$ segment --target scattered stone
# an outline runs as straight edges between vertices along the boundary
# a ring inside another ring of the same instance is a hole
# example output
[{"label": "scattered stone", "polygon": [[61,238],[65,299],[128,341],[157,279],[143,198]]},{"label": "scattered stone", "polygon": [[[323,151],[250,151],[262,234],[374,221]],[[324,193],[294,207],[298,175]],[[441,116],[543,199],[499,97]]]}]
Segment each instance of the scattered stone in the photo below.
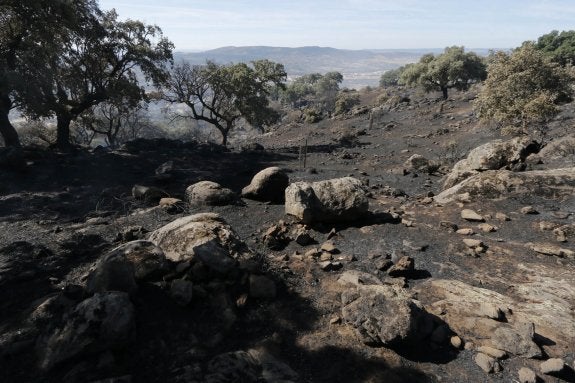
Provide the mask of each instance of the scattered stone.
[{"label": "scattered stone", "polygon": [[295,240],[300,246],[308,246],[316,243],[315,239],[308,233],[310,232],[301,232],[296,235]]},{"label": "scattered stone", "polygon": [[177,198],[173,198],[165,197],[166,198],[161,198],[159,202],[159,206],[166,207],[177,206],[175,205],[180,205],[184,202],[182,200]]},{"label": "scattered stone", "polygon": [[106,292],[97,294],[81,302],[65,315],[65,322],[62,327],[55,328],[51,333],[40,339],[38,346],[41,356],[41,367],[47,370],[64,361],[83,355],[101,352],[123,346],[132,338],[134,325],[134,308],[127,293],[121,292]]},{"label": "scattered stone", "polygon": [[483,222],[485,221],[483,217],[474,211],[469,209],[463,209],[461,212],[461,218],[462,218],[468,221]]},{"label": "scattered stone", "polygon": [[466,246],[470,248],[476,248],[481,247],[483,246],[483,242],[481,240],[469,238],[464,238],[463,241]]},{"label": "scattered stone", "polygon": [[494,226],[486,223],[483,223],[478,225],[479,230],[480,230],[486,233],[495,232],[497,231],[497,227]]},{"label": "scattered stone", "polygon": [[332,228],[328,234],[327,236],[327,240],[329,240],[337,236],[338,236],[337,232],[335,228]]},{"label": "scattered stone", "polygon": [[553,232],[553,233],[556,237],[556,241],[561,242],[567,242],[567,237],[566,232],[560,229],[555,229]]},{"label": "scattered stone", "polygon": [[406,227],[412,227],[414,226],[414,222],[411,220],[407,220],[409,219],[402,218],[401,223]]},{"label": "scattered stone", "polygon": [[347,270],[341,274],[341,275],[338,279],[338,283],[344,285],[351,285],[355,286],[366,285],[381,285],[382,283],[378,277],[374,275],[357,270]]},{"label": "scattered stone", "polygon": [[497,360],[487,355],[482,353],[478,353],[475,357],[474,360],[479,367],[487,373],[497,372],[501,371],[501,367]]},{"label": "scattered stone", "polygon": [[340,269],[344,266],[343,265],[341,262],[323,261],[324,262],[319,262],[319,264],[320,268],[324,271],[335,271]]},{"label": "scattered stone", "polygon": [[525,367],[522,367],[518,372],[519,383],[537,383],[537,377],[534,371],[529,368]]},{"label": "scattered stone", "polygon": [[507,356],[506,352],[492,347],[486,346],[481,346],[477,348],[478,352],[482,353],[497,359],[502,359],[506,357]]},{"label": "scattered stone", "polygon": [[249,185],[243,188],[242,193],[242,197],[260,201],[267,201],[277,203],[282,203],[285,199],[285,190],[289,185],[289,178],[285,172],[285,171],[278,167],[269,167],[257,173],[252,179]]},{"label": "scattered stone", "polygon": [[563,359],[557,358],[552,358],[545,361],[540,364],[540,370],[543,374],[547,374],[547,375],[561,372],[564,368],[565,367],[565,363]]},{"label": "scattered stone", "polygon": [[458,336],[453,336],[450,338],[450,342],[453,347],[460,350],[463,344],[462,339]]},{"label": "scattered stone", "polygon": [[423,243],[419,243],[409,240],[406,239],[402,242],[404,250],[405,249],[416,251],[424,251],[427,249],[428,245]]},{"label": "scattered stone", "polygon": [[500,212],[497,212],[495,216],[496,219],[503,222],[504,221],[509,221],[511,220],[508,215],[505,214]]},{"label": "scattered stone", "polygon": [[320,263],[321,262],[334,260],[333,259],[333,257],[331,253],[326,252],[322,252],[322,253],[319,258]]},{"label": "scattered stone", "polygon": [[289,243],[292,239],[290,235],[290,230],[288,226],[284,221],[281,220],[276,224],[267,229],[263,237],[263,241],[267,248],[274,250],[281,250],[285,248]]},{"label": "scattered stone", "polygon": [[458,225],[452,222],[446,221],[441,221],[440,223],[440,227],[443,228],[447,229],[449,231],[453,232],[457,232],[459,228],[458,229]]},{"label": "scattered stone", "polygon": [[193,206],[222,206],[232,204],[236,202],[237,198],[234,192],[228,188],[224,188],[218,183],[210,181],[201,181],[187,187],[185,193],[187,202]]},{"label": "scattered stone", "polygon": [[416,171],[427,172],[430,166],[430,161],[421,155],[417,154],[415,154],[408,158],[404,164],[405,169],[409,171]]},{"label": "scattered stone", "polygon": [[171,282],[170,290],[170,294],[179,305],[185,306],[189,304],[192,300],[193,296],[193,282],[183,279],[176,279]]},{"label": "scattered stone", "polygon": [[527,215],[532,214],[530,215],[539,214],[539,212],[532,206],[524,206],[526,207],[522,207],[520,210],[521,213]]},{"label": "scattered stone", "polygon": [[330,318],[330,323],[331,325],[340,324],[342,321],[341,317],[337,316]]},{"label": "scattered stone", "polygon": [[458,230],[457,229],[456,233],[462,235],[467,235],[467,236],[475,234],[474,230],[471,228],[462,228]]},{"label": "scattered stone", "polygon": [[365,217],[368,212],[368,199],[361,180],[349,177],[343,178],[335,179],[311,183],[301,182],[297,182],[289,185],[285,192],[285,205],[286,213],[296,217],[305,223],[320,222],[350,222]]},{"label": "scattered stone", "polygon": [[403,256],[387,271],[388,275],[392,277],[409,277],[415,270],[414,259],[408,256]]},{"label": "scattered stone", "polygon": [[340,252],[332,241],[327,241],[323,243],[320,248],[322,251],[327,252],[333,254],[337,254]]}]

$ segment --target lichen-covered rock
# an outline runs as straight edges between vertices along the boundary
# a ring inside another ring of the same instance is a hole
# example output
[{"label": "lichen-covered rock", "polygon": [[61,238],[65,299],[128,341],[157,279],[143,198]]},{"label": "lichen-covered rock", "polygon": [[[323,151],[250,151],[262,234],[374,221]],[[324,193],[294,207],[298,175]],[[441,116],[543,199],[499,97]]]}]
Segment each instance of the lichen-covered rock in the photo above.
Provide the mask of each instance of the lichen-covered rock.
[{"label": "lichen-covered rock", "polygon": [[185,192],[187,201],[190,205],[197,206],[222,206],[232,204],[236,201],[237,197],[233,191],[227,188],[222,187],[220,184],[210,181],[200,181],[188,187]]},{"label": "lichen-covered rock", "polygon": [[296,217],[305,223],[320,222],[347,222],[357,220],[365,217],[368,212],[368,197],[360,180],[350,177],[335,179],[311,183],[303,182],[297,182],[290,185],[285,191],[285,205],[286,213]]},{"label": "lichen-covered rock", "polygon": [[269,167],[257,173],[252,179],[249,185],[243,188],[242,193],[242,197],[260,201],[268,201],[278,203],[285,201],[285,190],[289,184],[289,178],[285,171],[278,167]]}]

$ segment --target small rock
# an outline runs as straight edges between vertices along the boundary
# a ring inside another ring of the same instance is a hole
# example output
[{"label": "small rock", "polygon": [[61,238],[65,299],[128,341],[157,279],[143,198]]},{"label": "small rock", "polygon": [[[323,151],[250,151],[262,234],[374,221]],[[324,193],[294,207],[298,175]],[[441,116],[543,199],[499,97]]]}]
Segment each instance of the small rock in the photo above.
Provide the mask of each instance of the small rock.
[{"label": "small rock", "polygon": [[339,316],[335,316],[337,317],[334,317],[330,319],[330,323],[331,325],[340,324],[341,322],[341,318]]},{"label": "small rock", "polygon": [[143,200],[147,202],[158,202],[162,198],[167,196],[167,193],[160,189],[155,187],[151,187],[140,185],[135,185],[132,189],[132,196],[136,199]]},{"label": "small rock", "polygon": [[334,228],[332,228],[328,234],[327,239],[328,240],[332,239],[332,238],[337,236],[338,235],[336,229]]},{"label": "small rock", "polygon": [[408,227],[412,227],[414,226],[414,222],[411,220],[407,220],[409,219],[402,218],[401,222],[404,226]]},{"label": "small rock", "polygon": [[321,262],[325,261],[329,261],[333,260],[333,257],[331,253],[326,252],[322,252],[322,254],[320,256],[319,261]]},{"label": "small rock", "polygon": [[519,383],[536,383],[537,381],[537,377],[534,371],[529,368],[525,367],[522,367],[518,372]]},{"label": "small rock", "polygon": [[463,345],[462,339],[458,336],[453,336],[450,338],[450,342],[453,347],[457,349],[461,349],[462,343]]},{"label": "small rock", "polygon": [[335,254],[339,253],[339,250],[337,249],[332,241],[325,241],[321,246],[321,250],[328,253]]},{"label": "small rock", "polygon": [[564,368],[565,367],[565,363],[563,359],[557,358],[551,358],[541,363],[540,368],[541,372],[545,374],[550,374],[557,373],[561,372]]},{"label": "small rock", "polygon": [[486,373],[499,372],[501,369],[501,367],[495,358],[493,358],[487,355],[482,353],[478,353],[475,357],[474,360],[478,366],[482,368]]},{"label": "small rock", "polygon": [[316,243],[314,239],[309,233],[305,232],[301,233],[298,233],[295,238],[296,243],[297,243],[301,246],[307,246]]},{"label": "small rock", "polygon": [[470,238],[467,238],[463,239],[463,241],[466,246],[470,248],[475,248],[483,246],[483,242],[480,240]]},{"label": "small rock", "polygon": [[159,202],[159,206],[166,207],[177,205],[182,203],[184,202],[180,199],[176,198],[172,198],[164,197],[166,198],[161,198]]},{"label": "small rock", "polygon": [[520,211],[521,213],[526,215],[531,214],[539,214],[539,212],[532,206],[526,206],[520,209]]},{"label": "small rock", "polygon": [[320,268],[324,271],[333,271],[341,269],[343,266],[344,265],[340,262],[337,262],[325,261],[319,263]]},{"label": "small rock", "polygon": [[462,235],[471,235],[475,234],[474,230],[471,228],[462,228],[458,230],[457,229],[456,233]]},{"label": "small rock", "polygon": [[506,352],[492,347],[486,346],[481,346],[476,350],[479,352],[487,355],[497,359],[502,359],[506,357],[507,356]]},{"label": "small rock", "polygon": [[510,221],[511,219],[506,214],[499,212],[497,212],[495,216],[496,219],[500,221]]},{"label": "small rock", "polygon": [[494,226],[486,223],[484,223],[477,226],[482,231],[486,233],[495,232],[497,231],[497,227]]},{"label": "small rock", "polygon": [[414,259],[408,256],[404,256],[397,261],[388,271],[388,275],[392,277],[404,277],[409,275],[414,272],[415,268],[414,263]]},{"label": "small rock", "polygon": [[468,221],[483,222],[484,222],[484,218],[480,215],[474,211],[469,209],[463,209],[461,212],[461,218],[462,218]]}]

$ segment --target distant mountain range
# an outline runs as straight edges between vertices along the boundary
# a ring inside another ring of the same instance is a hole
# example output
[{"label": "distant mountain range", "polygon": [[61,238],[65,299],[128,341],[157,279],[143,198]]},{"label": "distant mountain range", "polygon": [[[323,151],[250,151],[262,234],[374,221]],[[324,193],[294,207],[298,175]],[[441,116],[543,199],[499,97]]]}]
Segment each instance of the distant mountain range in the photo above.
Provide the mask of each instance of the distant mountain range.
[{"label": "distant mountain range", "polygon": [[[441,53],[444,49],[389,49],[367,50],[348,50],[325,47],[310,46],[295,48],[260,46],[248,46],[244,47],[226,47],[200,52],[175,52],[174,57],[176,62],[183,60],[195,64],[204,64],[208,59],[221,64],[245,62],[261,59],[267,59],[284,64],[289,78],[311,73],[325,73],[331,71],[337,71],[343,74],[344,78],[343,86],[351,88],[359,88],[367,86],[377,86],[382,73],[406,64],[418,61],[423,54],[430,53]],[[477,54],[487,54],[487,49],[474,50]]]}]

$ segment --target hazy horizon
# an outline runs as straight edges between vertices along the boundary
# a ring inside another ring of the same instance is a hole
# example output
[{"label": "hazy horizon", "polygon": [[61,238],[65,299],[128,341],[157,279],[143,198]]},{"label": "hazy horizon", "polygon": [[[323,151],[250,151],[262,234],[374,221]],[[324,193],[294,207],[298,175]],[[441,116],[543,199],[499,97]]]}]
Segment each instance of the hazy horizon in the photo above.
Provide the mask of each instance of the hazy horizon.
[{"label": "hazy horizon", "polygon": [[487,0],[483,1],[445,0],[430,1],[424,0],[318,0],[314,1],[294,0],[289,1],[259,0],[165,0],[160,3],[150,0],[99,0],[101,8],[107,10],[115,8],[121,19],[136,19],[160,26],[179,51],[202,51],[231,46],[266,46],[291,47],[316,46],[358,50],[371,49],[438,49],[454,45],[491,48],[515,47],[527,40],[532,40],[552,30],[572,30],[575,17],[575,2],[567,0]]}]

